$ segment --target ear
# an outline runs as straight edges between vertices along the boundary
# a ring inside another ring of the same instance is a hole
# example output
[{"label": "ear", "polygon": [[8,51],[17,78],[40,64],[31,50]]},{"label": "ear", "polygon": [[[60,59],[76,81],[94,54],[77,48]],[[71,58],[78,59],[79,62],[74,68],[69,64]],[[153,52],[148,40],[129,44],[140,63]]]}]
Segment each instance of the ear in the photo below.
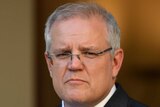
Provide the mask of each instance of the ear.
[{"label": "ear", "polygon": [[47,65],[51,78],[52,78],[52,73],[53,61],[49,56],[49,55],[46,51],[44,54]]},{"label": "ear", "polygon": [[115,50],[114,56],[112,60],[112,77],[115,78],[116,78],[118,74],[121,67],[123,61],[124,55],[123,49],[120,48],[120,49]]}]

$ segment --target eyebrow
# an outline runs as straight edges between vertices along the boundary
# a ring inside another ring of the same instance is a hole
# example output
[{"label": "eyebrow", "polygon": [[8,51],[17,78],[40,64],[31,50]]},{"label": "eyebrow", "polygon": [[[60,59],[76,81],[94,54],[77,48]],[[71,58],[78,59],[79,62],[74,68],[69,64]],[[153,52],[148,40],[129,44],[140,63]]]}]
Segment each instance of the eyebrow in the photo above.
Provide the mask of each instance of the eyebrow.
[{"label": "eyebrow", "polygon": [[[98,50],[98,48],[94,46],[79,46],[78,50],[79,48],[79,51],[85,52],[83,51],[93,51]],[[54,49],[53,48],[53,52],[56,53],[68,51],[72,51],[72,48],[68,46],[64,47],[66,46],[60,48]]]},{"label": "eyebrow", "polygon": [[88,46],[84,47],[86,46],[81,47],[83,46],[79,47],[80,51],[88,51],[97,50],[98,48],[94,46]]},{"label": "eyebrow", "polygon": [[68,47],[57,48],[59,49],[53,49],[53,52],[56,53],[68,51],[71,51],[71,48],[67,46]]}]

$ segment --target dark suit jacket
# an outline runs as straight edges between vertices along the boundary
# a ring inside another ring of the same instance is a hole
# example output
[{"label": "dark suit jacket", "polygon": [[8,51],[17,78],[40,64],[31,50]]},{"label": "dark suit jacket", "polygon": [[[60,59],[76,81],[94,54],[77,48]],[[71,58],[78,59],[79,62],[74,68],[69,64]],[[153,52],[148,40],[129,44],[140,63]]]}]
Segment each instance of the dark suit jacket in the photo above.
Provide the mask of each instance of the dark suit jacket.
[{"label": "dark suit jacket", "polygon": [[[113,95],[104,107],[149,107],[145,105],[144,105],[141,103],[129,97],[125,91],[124,91],[120,85],[116,83],[116,87],[117,89]],[[57,106],[60,107],[61,107],[61,105]]]},{"label": "dark suit jacket", "polygon": [[119,84],[116,84],[117,91],[116,89],[116,91],[104,107],[147,107],[147,106],[140,103],[141,102],[136,101],[128,96],[127,94],[122,88]]}]

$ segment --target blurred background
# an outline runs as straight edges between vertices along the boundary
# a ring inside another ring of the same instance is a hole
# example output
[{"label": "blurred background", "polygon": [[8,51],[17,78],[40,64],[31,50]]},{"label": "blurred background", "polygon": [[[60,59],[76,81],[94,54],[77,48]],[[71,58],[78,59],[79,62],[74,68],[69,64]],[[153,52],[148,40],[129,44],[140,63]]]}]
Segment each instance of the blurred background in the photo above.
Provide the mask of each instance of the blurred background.
[{"label": "blurred background", "polygon": [[[54,91],[52,85],[44,58],[44,54],[45,46],[43,34],[44,32],[44,25],[48,16],[52,13],[55,8],[65,3],[78,1],[76,0],[0,0],[0,68],[0,107],[56,107],[59,100]],[[158,107],[160,104],[159,100],[160,98],[160,0],[92,0],[82,0],[85,1],[93,1],[103,6],[111,12],[115,17],[121,29],[121,39],[122,47],[125,53],[125,57],[124,62],[122,68],[118,77],[118,82],[122,85],[129,95],[138,100],[152,107]]]}]

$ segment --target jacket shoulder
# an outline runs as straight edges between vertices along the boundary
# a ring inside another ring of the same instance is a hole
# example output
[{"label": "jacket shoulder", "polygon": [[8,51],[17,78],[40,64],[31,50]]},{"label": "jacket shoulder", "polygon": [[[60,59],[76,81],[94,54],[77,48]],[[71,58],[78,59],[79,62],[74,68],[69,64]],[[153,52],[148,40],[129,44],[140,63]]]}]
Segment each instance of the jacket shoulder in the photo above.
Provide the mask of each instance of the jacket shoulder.
[{"label": "jacket shoulder", "polygon": [[128,96],[128,95],[119,84],[116,83],[116,86],[117,90],[116,91],[110,99],[106,104],[105,107],[149,107],[135,100]]},{"label": "jacket shoulder", "polygon": [[129,98],[128,102],[128,106],[126,107],[149,107],[131,98]]}]

